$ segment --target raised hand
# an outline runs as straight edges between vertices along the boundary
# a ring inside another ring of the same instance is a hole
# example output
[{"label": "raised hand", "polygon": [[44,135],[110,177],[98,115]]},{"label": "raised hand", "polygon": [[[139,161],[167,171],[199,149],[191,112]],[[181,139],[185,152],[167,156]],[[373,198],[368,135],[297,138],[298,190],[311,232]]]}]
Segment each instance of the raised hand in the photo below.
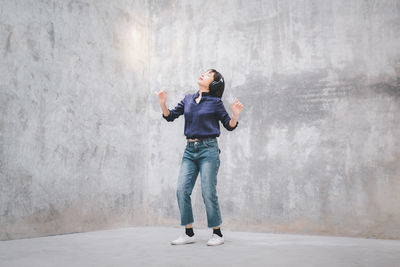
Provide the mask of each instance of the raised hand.
[{"label": "raised hand", "polygon": [[238,99],[234,99],[236,100],[232,103],[232,106],[233,116],[238,117],[243,107],[243,105]]},{"label": "raised hand", "polygon": [[165,90],[161,91],[160,90],[157,94],[159,99],[160,104],[165,104],[167,99],[167,91]]}]

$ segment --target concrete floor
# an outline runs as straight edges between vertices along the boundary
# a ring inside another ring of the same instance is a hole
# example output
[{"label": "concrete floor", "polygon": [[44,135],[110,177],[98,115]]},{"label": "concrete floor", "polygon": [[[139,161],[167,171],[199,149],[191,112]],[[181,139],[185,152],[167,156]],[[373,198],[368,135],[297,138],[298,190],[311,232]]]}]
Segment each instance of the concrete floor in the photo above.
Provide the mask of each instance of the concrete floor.
[{"label": "concrete floor", "polygon": [[218,246],[207,246],[206,243],[213,230],[193,228],[198,239],[196,243],[184,245],[170,245],[170,241],[174,239],[183,232],[183,228],[153,227],[133,227],[117,229],[69,234],[27,239],[20,239],[0,242],[0,266],[4,267],[9,266],[15,267],[20,266],[163,266],[317,266],[359,266],[400,267],[400,240],[365,239],[357,238],[258,233],[252,232],[235,232],[222,229],[225,240],[225,244]]}]

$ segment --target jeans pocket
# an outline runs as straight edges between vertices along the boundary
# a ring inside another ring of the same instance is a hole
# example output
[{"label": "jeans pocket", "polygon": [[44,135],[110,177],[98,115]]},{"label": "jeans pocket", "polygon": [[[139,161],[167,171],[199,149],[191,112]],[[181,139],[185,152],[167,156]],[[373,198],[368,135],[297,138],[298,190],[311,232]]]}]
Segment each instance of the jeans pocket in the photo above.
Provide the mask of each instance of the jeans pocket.
[{"label": "jeans pocket", "polygon": [[216,147],[214,148],[218,148],[218,143],[216,142],[206,142],[204,143],[207,147],[211,148]]},{"label": "jeans pocket", "polygon": [[206,145],[205,146],[210,149],[213,150],[217,151],[219,156],[220,152],[221,154],[221,150],[220,150],[217,142],[208,142],[204,144]]}]

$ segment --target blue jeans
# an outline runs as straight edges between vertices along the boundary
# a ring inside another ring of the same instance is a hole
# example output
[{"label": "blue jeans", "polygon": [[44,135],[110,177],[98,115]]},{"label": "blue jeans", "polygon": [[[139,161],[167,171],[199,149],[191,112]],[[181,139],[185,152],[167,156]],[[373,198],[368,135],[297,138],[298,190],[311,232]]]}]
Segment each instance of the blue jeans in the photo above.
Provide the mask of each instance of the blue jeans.
[{"label": "blue jeans", "polygon": [[201,178],[201,183],[202,195],[206,210],[207,215],[208,227],[213,228],[219,226],[222,222],[220,208],[218,200],[216,188],[217,184],[217,175],[220,164],[220,160],[219,155],[221,151],[218,146],[217,137],[211,138],[201,139],[198,141],[188,141],[182,158],[179,174],[176,194],[181,217],[181,226],[185,226],[194,222],[191,201],[191,196],[199,171]]}]

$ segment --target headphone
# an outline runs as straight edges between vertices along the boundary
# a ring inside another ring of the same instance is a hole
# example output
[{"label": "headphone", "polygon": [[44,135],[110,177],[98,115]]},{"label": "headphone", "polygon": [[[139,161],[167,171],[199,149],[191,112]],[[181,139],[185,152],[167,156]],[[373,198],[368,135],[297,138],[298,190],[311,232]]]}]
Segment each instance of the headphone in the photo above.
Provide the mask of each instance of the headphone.
[{"label": "headphone", "polygon": [[213,81],[209,86],[210,94],[221,98],[224,90],[224,79],[221,73],[221,79],[218,81]]}]

